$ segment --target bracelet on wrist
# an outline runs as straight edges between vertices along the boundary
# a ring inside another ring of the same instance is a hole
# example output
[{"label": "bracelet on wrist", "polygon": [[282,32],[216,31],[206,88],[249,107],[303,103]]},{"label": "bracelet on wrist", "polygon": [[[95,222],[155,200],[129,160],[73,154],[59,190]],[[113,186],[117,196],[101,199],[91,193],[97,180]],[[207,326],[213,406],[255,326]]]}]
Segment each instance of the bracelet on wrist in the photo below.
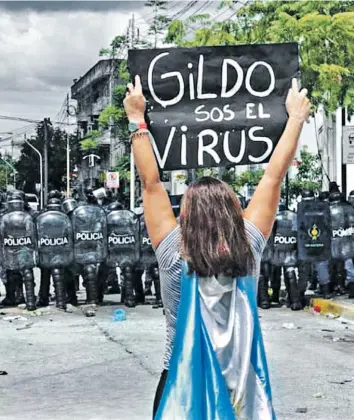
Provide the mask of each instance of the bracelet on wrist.
[{"label": "bracelet on wrist", "polygon": [[149,131],[146,129],[139,129],[130,135],[130,137],[131,143],[135,138],[142,137],[143,137],[147,135],[149,138]]}]

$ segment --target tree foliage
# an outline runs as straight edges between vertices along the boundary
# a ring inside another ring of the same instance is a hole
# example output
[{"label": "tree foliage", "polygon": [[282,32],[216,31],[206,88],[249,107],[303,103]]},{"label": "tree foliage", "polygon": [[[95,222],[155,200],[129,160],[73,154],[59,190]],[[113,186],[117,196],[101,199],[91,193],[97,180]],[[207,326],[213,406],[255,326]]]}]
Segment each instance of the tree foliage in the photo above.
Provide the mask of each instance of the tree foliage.
[{"label": "tree foliage", "polygon": [[[297,198],[301,193],[302,189],[308,189],[317,192],[321,191],[322,181],[322,168],[320,158],[318,154],[314,154],[308,151],[308,150],[305,146],[300,152],[300,162],[297,173],[294,179],[289,179],[289,198]],[[282,196],[285,197],[285,184],[282,190]]]},{"label": "tree foliage", "polygon": [[[323,104],[327,112],[334,112],[338,106],[347,106],[350,114],[354,112],[354,77],[352,73],[354,66],[354,2],[350,1],[257,1],[250,2],[235,12],[235,16],[231,19],[220,22],[214,21],[211,15],[193,16],[193,21],[199,23],[199,28],[195,30],[192,39],[187,39],[187,29],[192,19],[185,21],[174,21],[170,23],[166,41],[181,46],[204,46],[250,44],[276,42],[297,42],[300,47],[300,58],[302,82],[308,88],[314,107]],[[222,7],[232,7],[233,1],[223,1]]]},{"label": "tree foliage", "polygon": [[84,139],[80,140],[80,146],[81,150],[85,153],[89,152],[93,152],[99,148],[100,142],[101,132],[98,130],[92,130]]},{"label": "tree foliage", "polygon": [[[48,178],[50,183],[49,188],[61,189],[64,185],[63,180],[66,175],[66,159],[67,133],[59,129],[49,126],[48,131]],[[21,150],[21,154],[19,159],[15,166],[18,172],[18,177],[17,186],[26,192],[31,193],[36,193],[35,184],[40,182],[39,158],[37,153],[26,143],[24,143]],[[80,149],[80,144],[77,135],[69,135],[69,139],[71,152],[71,167],[81,161],[82,153]],[[43,157],[44,141],[44,128],[42,123],[37,126],[36,136],[30,140],[31,144],[41,152]]]}]

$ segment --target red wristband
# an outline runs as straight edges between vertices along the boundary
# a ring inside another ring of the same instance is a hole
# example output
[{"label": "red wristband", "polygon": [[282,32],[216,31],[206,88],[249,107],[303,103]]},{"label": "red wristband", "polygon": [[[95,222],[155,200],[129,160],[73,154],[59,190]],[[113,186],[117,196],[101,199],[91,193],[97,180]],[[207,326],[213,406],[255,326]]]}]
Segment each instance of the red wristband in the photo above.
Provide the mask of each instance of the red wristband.
[{"label": "red wristband", "polygon": [[138,124],[139,129],[147,129],[148,127],[146,122],[142,122]]}]

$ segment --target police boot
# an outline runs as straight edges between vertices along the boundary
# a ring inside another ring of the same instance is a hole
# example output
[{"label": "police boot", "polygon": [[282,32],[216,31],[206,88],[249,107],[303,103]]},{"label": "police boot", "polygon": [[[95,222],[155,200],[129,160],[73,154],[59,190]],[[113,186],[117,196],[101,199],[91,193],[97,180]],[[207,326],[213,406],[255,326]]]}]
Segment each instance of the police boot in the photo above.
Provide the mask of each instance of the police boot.
[{"label": "police boot", "polygon": [[337,274],[336,283],[337,285],[336,290],[336,294],[339,295],[345,295],[346,293],[345,283],[346,277],[346,272],[344,264],[344,261],[339,261],[337,267]]},{"label": "police boot", "polygon": [[108,278],[108,293],[111,294],[120,294],[121,292],[120,288],[117,274],[116,267],[109,269]]},{"label": "police boot", "polygon": [[123,271],[124,291],[124,296],[122,296],[122,301],[127,307],[131,308],[136,306],[136,303],[134,293],[133,274],[132,267],[129,265],[124,267]]},{"label": "police boot", "polygon": [[98,289],[97,274],[96,267],[94,264],[90,264],[83,267],[83,271],[84,283],[86,290],[86,303],[89,304],[98,304]]},{"label": "police boot", "polygon": [[144,304],[145,302],[145,297],[143,285],[142,280],[142,276],[144,271],[140,269],[135,269],[134,272],[134,281],[135,299],[137,304]]},{"label": "police boot", "polygon": [[33,271],[32,269],[25,269],[23,272],[23,277],[26,293],[26,307],[28,311],[32,311],[36,309],[36,308],[35,285]]},{"label": "police boot", "polygon": [[56,307],[63,310],[66,310],[66,306],[67,298],[66,294],[65,273],[63,269],[62,269],[57,268],[52,270],[52,274],[55,291],[56,301]]},{"label": "police boot", "polygon": [[16,280],[16,286],[15,297],[16,305],[21,305],[25,303],[25,301],[23,289],[23,281],[22,276],[20,272],[16,272],[15,276]]},{"label": "police boot", "polygon": [[152,279],[150,274],[147,269],[145,276],[145,285],[144,292],[145,296],[152,296]]},{"label": "police boot", "polygon": [[161,296],[160,283],[158,267],[156,266],[155,266],[152,271],[152,278],[154,283],[155,293],[155,304],[153,305],[153,309],[163,308],[163,305]]},{"label": "police boot", "polygon": [[350,282],[348,285],[348,294],[349,292],[348,297],[350,299],[354,299],[354,282]]},{"label": "police boot", "polygon": [[281,279],[281,267],[279,267],[273,266],[271,270],[271,281],[272,295],[271,299],[272,303],[278,304],[280,303],[280,299]]},{"label": "police boot", "polygon": [[258,306],[263,309],[269,309],[271,306],[270,300],[268,292],[268,278],[266,277],[262,274],[261,273],[259,277],[258,290]]},{"label": "police boot", "polygon": [[41,271],[40,286],[40,287],[38,295],[38,300],[37,305],[40,307],[44,307],[49,305],[49,301],[50,281],[50,270],[45,268],[41,268],[40,273]]},{"label": "police boot", "polygon": [[5,284],[4,284],[6,292],[5,298],[2,300],[1,305],[4,306],[16,306],[16,296],[15,298],[16,287],[15,278],[14,280],[13,272],[9,270],[7,270],[7,280]]},{"label": "police boot", "polygon": [[286,269],[285,274],[289,282],[289,296],[290,306],[291,310],[296,311],[303,309],[303,307],[300,300],[300,295],[298,287],[296,273],[294,267],[290,267]]},{"label": "police boot", "polygon": [[330,290],[330,284],[328,283],[324,284],[320,284],[319,291],[320,291],[320,295],[323,296],[324,299],[329,299],[333,297],[333,296]]}]

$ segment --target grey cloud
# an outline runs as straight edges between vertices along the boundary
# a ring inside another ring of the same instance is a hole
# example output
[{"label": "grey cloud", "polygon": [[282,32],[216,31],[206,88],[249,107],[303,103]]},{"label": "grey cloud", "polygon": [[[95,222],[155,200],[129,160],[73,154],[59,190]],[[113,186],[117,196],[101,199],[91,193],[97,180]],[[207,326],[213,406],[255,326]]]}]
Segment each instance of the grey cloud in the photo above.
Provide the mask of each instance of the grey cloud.
[{"label": "grey cloud", "polygon": [[30,10],[40,13],[52,12],[79,11],[105,11],[114,10],[123,12],[126,11],[131,11],[141,9],[144,5],[144,1],[137,1],[132,0],[128,1],[0,1],[0,9],[12,12],[22,12]]}]

